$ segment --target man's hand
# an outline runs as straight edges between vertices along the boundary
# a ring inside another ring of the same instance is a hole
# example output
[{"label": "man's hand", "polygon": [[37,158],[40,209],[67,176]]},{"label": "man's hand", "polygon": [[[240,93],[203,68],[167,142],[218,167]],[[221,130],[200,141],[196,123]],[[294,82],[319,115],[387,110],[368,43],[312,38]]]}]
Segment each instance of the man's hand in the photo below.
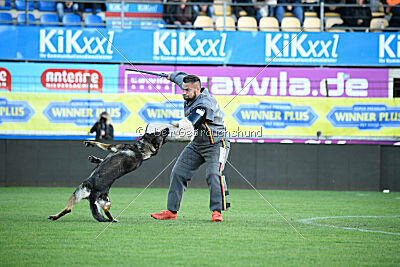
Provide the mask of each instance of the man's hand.
[{"label": "man's hand", "polygon": [[73,3],[72,1],[70,2],[65,2],[65,4],[66,8],[70,9],[72,7]]}]

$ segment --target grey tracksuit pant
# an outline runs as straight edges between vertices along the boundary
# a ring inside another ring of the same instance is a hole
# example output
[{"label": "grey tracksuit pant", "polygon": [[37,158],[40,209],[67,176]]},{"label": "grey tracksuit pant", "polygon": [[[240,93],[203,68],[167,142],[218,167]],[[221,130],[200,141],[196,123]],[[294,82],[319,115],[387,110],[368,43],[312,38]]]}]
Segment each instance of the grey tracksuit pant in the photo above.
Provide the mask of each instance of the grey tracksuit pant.
[{"label": "grey tracksuit pant", "polygon": [[172,211],[178,211],[179,209],[183,194],[187,187],[188,183],[198,169],[203,163],[207,163],[206,170],[206,179],[210,192],[210,211],[219,210],[217,211],[227,210],[229,206],[227,199],[228,192],[225,178],[222,174],[229,153],[230,145],[229,141],[221,141],[217,143],[208,145],[197,145],[190,142],[183,150],[174,166],[171,174],[167,208]]}]

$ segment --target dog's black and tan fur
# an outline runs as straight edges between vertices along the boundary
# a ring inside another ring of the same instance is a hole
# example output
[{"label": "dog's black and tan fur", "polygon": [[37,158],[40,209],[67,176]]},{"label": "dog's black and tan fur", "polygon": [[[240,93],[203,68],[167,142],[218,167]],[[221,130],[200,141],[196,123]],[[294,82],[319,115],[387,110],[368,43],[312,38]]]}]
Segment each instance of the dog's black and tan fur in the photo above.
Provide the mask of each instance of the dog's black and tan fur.
[{"label": "dog's black and tan fur", "polygon": [[[115,145],[107,144],[91,141],[84,141],[84,145],[96,147],[111,152],[103,159],[92,156],[88,157],[90,161],[98,164],[87,179],[81,184],[77,188],[70,198],[66,207],[58,214],[49,216],[48,219],[52,220],[56,220],[68,213],[70,213],[73,206],[83,199],[88,199],[93,217],[100,222],[118,222],[110,213],[111,202],[108,196],[109,190],[115,180],[128,173],[133,171],[139,167],[143,161],[148,159],[157,153],[159,148],[165,143],[165,139],[169,133],[168,129],[164,129],[161,133],[145,134],[138,140],[130,144],[123,144]],[[107,220],[101,213],[102,208],[104,213],[108,218]]]}]

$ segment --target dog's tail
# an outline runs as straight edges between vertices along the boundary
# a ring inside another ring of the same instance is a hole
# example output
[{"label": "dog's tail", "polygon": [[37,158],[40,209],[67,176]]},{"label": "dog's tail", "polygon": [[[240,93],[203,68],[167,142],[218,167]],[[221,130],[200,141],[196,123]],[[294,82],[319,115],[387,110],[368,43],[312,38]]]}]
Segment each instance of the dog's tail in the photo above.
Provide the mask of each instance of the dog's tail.
[{"label": "dog's tail", "polygon": [[99,207],[95,202],[96,202],[94,198],[90,197],[89,200],[90,208],[93,216],[97,221],[102,222],[108,222],[111,220],[106,219],[101,213]]}]

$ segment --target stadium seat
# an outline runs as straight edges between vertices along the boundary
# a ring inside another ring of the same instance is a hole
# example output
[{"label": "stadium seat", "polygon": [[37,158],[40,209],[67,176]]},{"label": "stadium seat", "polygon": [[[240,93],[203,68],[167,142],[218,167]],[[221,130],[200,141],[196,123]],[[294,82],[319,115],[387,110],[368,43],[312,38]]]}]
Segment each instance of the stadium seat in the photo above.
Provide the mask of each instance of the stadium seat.
[{"label": "stadium seat", "polygon": [[58,26],[59,20],[57,15],[53,14],[42,14],[40,18],[40,25],[43,26],[54,26],[52,27]]},{"label": "stadium seat", "polygon": [[388,21],[384,18],[373,18],[370,23],[370,32],[382,32],[384,28],[388,27],[389,25]]},{"label": "stadium seat", "polygon": [[[92,8],[84,8],[83,12],[87,13],[91,13],[92,12]],[[97,13],[99,13],[103,11],[101,9],[97,9],[96,12]]]},{"label": "stadium seat", "polygon": [[224,14],[224,6],[223,4],[225,1],[226,5],[226,16],[230,16],[231,14],[231,10],[230,1],[228,0],[214,0],[214,6],[213,4],[214,11],[214,15],[219,16],[223,16]]},{"label": "stadium seat", "polygon": [[89,14],[91,15],[86,16],[84,20],[84,23],[85,27],[89,27],[95,28],[104,27],[104,24],[102,18],[100,16],[93,14]]},{"label": "stadium seat", "polygon": [[339,25],[343,24],[343,20],[341,18],[335,17],[330,17],[329,19],[328,17],[325,23],[325,31],[330,32],[345,32],[345,30],[344,29],[340,29],[332,28],[333,25]]},{"label": "stadium seat", "polygon": [[327,12],[323,14],[325,15],[323,16],[328,17],[340,17],[340,13],[332,12]]},{"label": "stadium seat", "polygon": [[51,12],[55,12],[56,10],[56,2],[44,1],[38,1],[37,4],[37,9],[40,11],[44,12],[46,11]]},{"label": "stadium seat", "polygon": [[[21,10],[25,10],[25,5],[26,1],[20,0],[16,0],[14,4],[15,9],[21,11]],[[34,7],[34,2],[32,1],[28,1],[28,11],[33,11]]]},{"label": "stadium seat", "polygon": [[291,12],[285,12],[284,15],[284,17],[294,17],[294,14]]},{"label": "stadium seat", "polygon": [[79,15],[73,14],[65,14],[62,19],[63,26],[70,27],[81,27],[81,19]]},{"label": "stadium seat", "polygon": [[[21,13],[17,15],[17,24],[18,26],[22,26],[26,25],[26,19],[25,21],[26,15],[25,13]],[[36,20],[33,14],[28,14],[28,25],[31,26],[35,26],[36,24]]]},{"label": "stadium seat", "polygon": [[279,31],[279,24],[278,20],[274,17],[262,17],[259,23],[259,30],[262,31],[271,31],[269,32],[275,31]]},{"label": "stadium seat", "polygon": [[198,28],[202,28],[203,30],[210,31],[214,30],[214,27],[213,22],[211,18],[207,16],[197,16],[196,20],[194,22],[194,27]]},{"label": "stadium seat", "polygon": [[307,17],[318,17],[318,16],[317,12],[304,12],[304,16]]},{"label": "stadium seat", "polygon": [[284,17],[282,20],[281,26],[281,30],[287,32],[297,32],[301,31],[301,27],[300,22],[296,17]]},{"label": "stadium seat", "polygon": [[0,25],[13,25],[13,19],[11,14],[7,13],[0,13]]},{"label": "stadium seat", "polygon": [[254,17],[246,16],[242,16],[244,17],[239,17],[237,25],[239,31],[258,31],[257,22],[255,18]]},{"label": "stadium seat", "polygon": [[[217,30],[221,31],[224,30],[224,25],[226,26],[225,30],[228,31],[235,31],[236,29],[236,27],[234,19],[231,17],[225,17],[225,20],[224,17],[218,17],[215,22],[216,31]],[[226,24],[224,23],[225,21],[226,23]]]},{"label": "stadium seat", "polygon": [[0,10],[11,10],[11,0],[5,0],[4,3],[4,5],[0,6]]},{"label": "stadium seat", "polygon": [[320,18],[316,17],[306,17],[303,23],[303,30],[306,32],[320,32],[321,30],[321,22]]},{"label": "stadium seat", "polygon": [[385,17],[385,13],[383,12],[372,12],[372,17],[375,18],[381,18]]}]

